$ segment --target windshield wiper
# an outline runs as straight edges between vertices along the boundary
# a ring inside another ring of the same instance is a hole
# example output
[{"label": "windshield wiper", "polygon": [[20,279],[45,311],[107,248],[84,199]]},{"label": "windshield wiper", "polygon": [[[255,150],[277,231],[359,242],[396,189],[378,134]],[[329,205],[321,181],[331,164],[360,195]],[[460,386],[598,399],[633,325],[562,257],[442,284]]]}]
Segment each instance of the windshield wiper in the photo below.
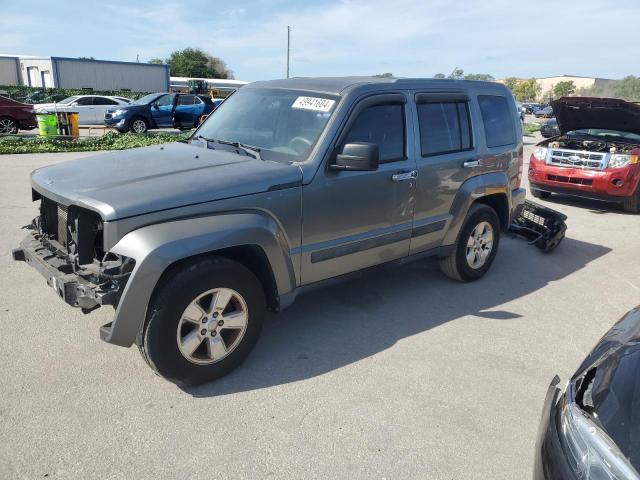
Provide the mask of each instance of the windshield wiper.
[{"label": "windshield wiper", "polygon": [[262,160],[260,154],[260,148],[248,145],[238,142],[234,142],[222,140],[216,140],[218,143],[232,146],[243,151],[248,155],[253,157],[258,160]]},{"label": "windshield wiper", "polygon": [[197,140],[201,141],[205,143],[205,148],[210,148],[209,143],[218,143],[224,145],[228,145],[240,150],[241,150],[248,155],[258,160],[262,160],[260,153],[260,148],[248,145],[238,142],[233,142],[224,140],[212,139],[200,135],[193,137],[189,140]]},{"label": "windshield wiper", "polygon": [[201,135],[197,135],[199,136],[192,137],[187,140],[191,141],[196,140],[201,141],[205,143],[205,146],[208,146],[208,143],[211,142],[216,142],[214,141],[216,140],[207,138]]}]

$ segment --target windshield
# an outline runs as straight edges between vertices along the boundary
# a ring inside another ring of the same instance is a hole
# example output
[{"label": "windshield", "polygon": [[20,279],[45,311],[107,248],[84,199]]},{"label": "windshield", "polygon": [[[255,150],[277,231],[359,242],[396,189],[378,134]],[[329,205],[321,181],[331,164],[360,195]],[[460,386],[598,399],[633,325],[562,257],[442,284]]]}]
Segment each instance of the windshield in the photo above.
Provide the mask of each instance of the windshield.
[{"label": "windshield", "polygon": [[60,104],[69,104],[73,102],[79,98],[79,96],[73,96],[66,98],[58,102]]},{"label": "windshield", "polygon": [[140,98],[139,99],[132,102],[131,104],[136,105],[144,105],[148,104],[163,94],[156,93],[152,93],[154,94],[149,94]]},{"label": "windshield", "polygon": [[605,137],[609,138],[614,137],[623,140],[629,140],[635,142],[640,142],[640,135],[634,133],[622,131],[605,129],[577,129],[579,130],[574,130],[567,133],[569,135],[584,135],[600,137]]},{"label": "windshield", "polygon": [[262,158],[279,161],[301,161],[306,158],[322,132],[338,103],[338,97],[324,94],[278,89],[247,88],[237,91],[217,108],[195,134],[211,140],[220,140],[228,142],[238,142],[260,150]]}]

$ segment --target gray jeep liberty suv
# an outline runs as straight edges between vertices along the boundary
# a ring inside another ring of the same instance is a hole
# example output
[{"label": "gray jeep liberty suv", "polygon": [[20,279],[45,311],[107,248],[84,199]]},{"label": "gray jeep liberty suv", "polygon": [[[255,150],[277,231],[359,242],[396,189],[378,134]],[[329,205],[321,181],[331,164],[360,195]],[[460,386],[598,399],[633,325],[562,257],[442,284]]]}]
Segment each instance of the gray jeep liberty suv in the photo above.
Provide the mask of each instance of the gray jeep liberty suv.
[{"label": "gray jeep liberty suv", "polygon": [[36,268],[64,301],[87,312],[105,304],[115,307],[114,320],[99,329],[103,341],[126,347],[136,343],[148,364],[159,374],[182,386],[210,381],[228,373],[244,359],[257,341],[266,308],[277,311],[289,306],[303,287],[374,265],[428,256],[438,258],[445,274],[461,282],[482,278],[494,260],[500,237],[524,203],[525,192],[520,186],[523,155],[522,132],[513,95],[500,83],[423,79],[350,78],[304,78],[259,82],[245,86],[223,103],[188,140],[164,145],[101,154],[36,170],[31,177],[33,200],[40,200],[40,215],[27,227],[32,230],[12,256]]}]

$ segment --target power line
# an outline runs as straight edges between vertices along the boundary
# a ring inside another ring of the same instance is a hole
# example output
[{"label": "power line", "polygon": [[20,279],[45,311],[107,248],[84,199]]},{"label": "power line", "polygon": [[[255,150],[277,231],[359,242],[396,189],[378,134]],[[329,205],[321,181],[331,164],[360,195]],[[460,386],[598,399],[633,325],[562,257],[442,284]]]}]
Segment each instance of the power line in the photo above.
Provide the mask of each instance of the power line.
[{"label": "power line", "polygon": [[286,70],[286,78],[290,78],[290,37],[291,27],[287,25],[287,49]]}]

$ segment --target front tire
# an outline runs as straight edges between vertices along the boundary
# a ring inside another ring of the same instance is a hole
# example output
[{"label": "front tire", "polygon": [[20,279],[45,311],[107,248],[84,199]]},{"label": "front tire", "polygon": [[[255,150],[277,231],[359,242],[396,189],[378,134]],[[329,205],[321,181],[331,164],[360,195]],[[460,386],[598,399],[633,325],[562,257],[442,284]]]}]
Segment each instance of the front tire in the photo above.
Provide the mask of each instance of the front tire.
[{"label": "front tire", "polygon": [[440,261],[440,267],[443,273],[452,279],[462,282],[468,282],[478,280],[487,272],[494,260],[498,249],[500,237],[500,226],[497,214],[491,207],[481,204],[474,204],[470,209],[460,232],[454,251]]},{"label": "front tire", "polygon": [[640,213],[640,184],[635,193],[631,196],[624,199],[623,205],[623,209],[627,212],[636,214]]},{"label": "front tire", "polygon": [[150,366],[161,376],[181,386],[195,385],[209,382],[226,375],[242,363],[254,346],[260,333],[266,308],[264,291],[260,282],[250,270],[237,262],[223,257],[209,257],[189,261],[173,271],[161,282],[148,307],[146,320],[142,334],[141,353]]},{"label": "front tire", "polygon": [[146,133],[149,127],[148,122],[144,118],[140,117],[134,117],[131,121],[129,127],[129,131],[132,133],[139,134]]}]

